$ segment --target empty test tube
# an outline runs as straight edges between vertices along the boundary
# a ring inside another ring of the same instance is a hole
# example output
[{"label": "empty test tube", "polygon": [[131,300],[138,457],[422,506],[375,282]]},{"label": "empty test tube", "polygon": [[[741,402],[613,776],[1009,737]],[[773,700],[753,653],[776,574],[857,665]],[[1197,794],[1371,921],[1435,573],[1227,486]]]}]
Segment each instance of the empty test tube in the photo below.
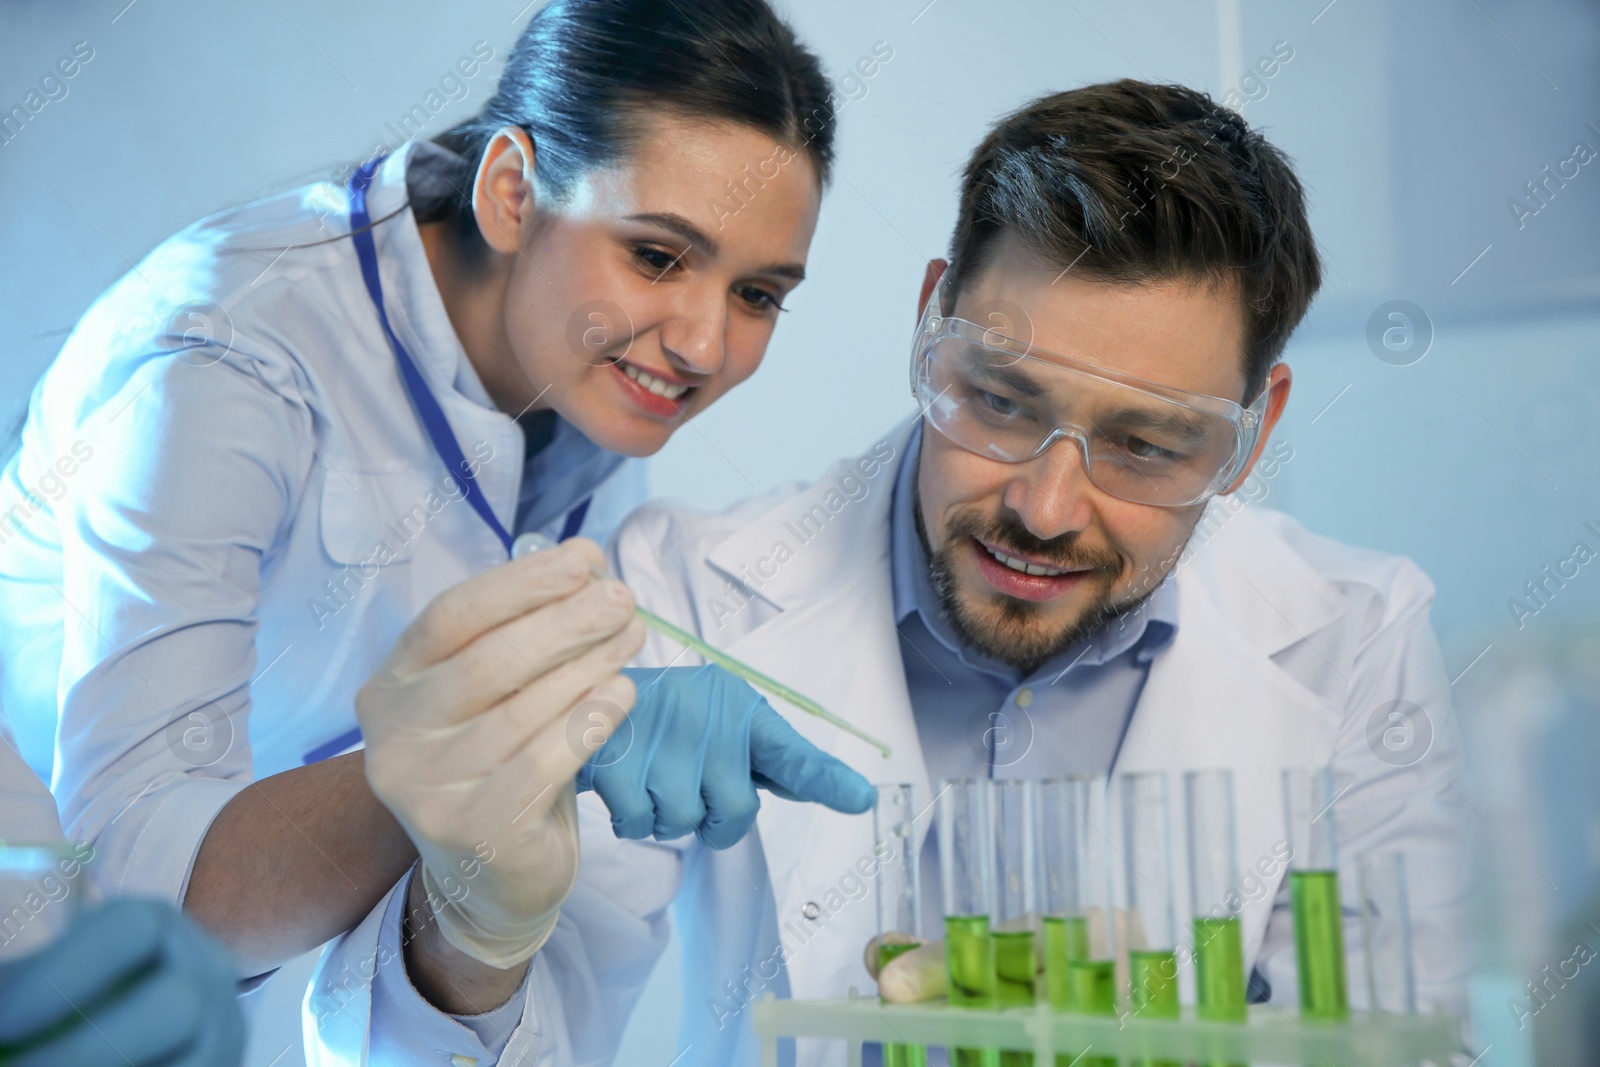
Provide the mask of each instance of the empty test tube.
[{"label": "empty test tube", "polygon": [[1357,866],[1365,973],[1370,1011],[1408,1016],[1417,1012],[1409,907],[1404,856],[1399,851],[1362,855]]}]

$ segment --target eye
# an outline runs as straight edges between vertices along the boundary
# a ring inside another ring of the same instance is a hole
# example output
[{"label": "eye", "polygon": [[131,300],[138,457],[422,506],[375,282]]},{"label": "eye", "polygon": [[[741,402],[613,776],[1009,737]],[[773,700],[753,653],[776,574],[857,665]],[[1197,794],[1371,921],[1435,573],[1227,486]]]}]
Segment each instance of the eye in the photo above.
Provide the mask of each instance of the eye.
[{"label": "eye", "polygon": [[642,245],[634,248],[633,253],[636,261],[646,270],[658,278],[677,266],[682,257],[683,253],[674,252],[654,246]]},{"label": "eye", "polygon": [[758,286],[746,285],[737,288],[734,292],[753,310],[764,313],[770,309],[784,310],[777,294]]},{"label": "eye", "polygon": [[1007,417],[1018,414],[1022,408],[1015,400],[982,390],[977,390],[978,398],[995,414]]},{"label": "eye", "polygon": [[1146,461],[1172,461],[1184,458],[1181,454],[1154,444],[1139,437],[1130,436],[1123,439],[1120,445],[1122,449],[1134,458]]}]

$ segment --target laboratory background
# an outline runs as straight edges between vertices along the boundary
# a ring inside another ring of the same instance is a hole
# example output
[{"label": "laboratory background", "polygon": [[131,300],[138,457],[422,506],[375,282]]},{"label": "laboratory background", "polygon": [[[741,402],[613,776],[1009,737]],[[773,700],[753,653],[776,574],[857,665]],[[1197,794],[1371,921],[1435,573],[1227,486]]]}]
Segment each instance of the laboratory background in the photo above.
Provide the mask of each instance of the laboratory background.
[{"label": "laboratory background", "polygon": [[[996,117],[1044,92],[1125,76],[1197,86],[1240,111],[1292,157],[1306,186],[1327,282],[1286,354],[1295,376],[1289,409],[1276,434],[1286,458],[1254,483],[1249,506],[1285,509],[1321,534],[1414,558],[1438,586],[1433,615],[1466,736],[1477,846],[1473,1025],[1486,1067],[1600,1062],[1600,982],[1587,964],[1600,943],[1600,289],[1600,7],[1591,0],[1168,0],[780,0],[776,5],[823,60],[840,100],[837,158],[804,284],[794,295],[759,375],[675,436],[650,465],[651,492],[712,508],[817,472],[914,410],[906,379],[907,344],[925,261],[947,252],[961,163]],[[208,212],[343,172],[372,153],[438,134],[483,104],[507,50],[538,3],[131,0],[11,0],[0,7],[0,112],[38,91],[45,104],[0,131],[0,418],[8,432],[23,415],[33,385],[91,300],[160,241]],[[298,1005],[311,957],[282,970],[255,999],[249,1064],[285,1067],[302,1062]],[[678,987],[674,950],[660,963],[617,1061],[635,1067],[669,1067],[678,1008],[707,994]],[[466,56],[488,59],[470,79],[454,73]]]}]

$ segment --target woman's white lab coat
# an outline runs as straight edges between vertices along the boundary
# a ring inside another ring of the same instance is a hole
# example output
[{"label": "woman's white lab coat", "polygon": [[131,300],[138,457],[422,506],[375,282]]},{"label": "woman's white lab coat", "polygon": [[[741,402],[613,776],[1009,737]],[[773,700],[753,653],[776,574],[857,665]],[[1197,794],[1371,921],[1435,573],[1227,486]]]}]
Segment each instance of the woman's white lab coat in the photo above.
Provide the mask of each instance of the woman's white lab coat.
[{"label": "woman's white lab coat", "polygon": [[[1347,863],[1368,850],[1401,849],[1408,860],[1420,999],[1460,1009],[1466,960],[1459,924],[1464,893],[1461,758],[1444,669],[1428,619],[1433,586],[1406,559],[1348,547],[1310,533],[1282,514],[1218,498],[1176,572],[1179,621],[1174,643],[1154,660],[1117,759],[1115,770],[1231,768],[1235,781],[1246,967],[1261,963],[1279,1003],[1296,1003],[1288,920],[1281,768],[1331,764],[1351,784],[1336,806],[1342,856]],[[913,782],[920,807],[932,797],[907,694],[890,591],[889,504],[894,473],[882,443],[802,489],[782,491],[713,516],[653,504],[634,514],[619,531],[613,562],[640,602],[809,695],[893,746],[892,758],[823,723],[778,704],[801,733],[877,782]],[[723,854],[699,846],[620,843],[601,832],[584,837],[583,888],[629,901],[638,924],[658,940],[674,894],[684,955],[682,1029],[666,1058],[689,1044],[696,1064],[757,1063],[748,1004],[769,992],[808,999],[875,990],[862,962],[865,942],[877,932],[871,819],[764,796],[756,832]],[[1188,892],[1181,836],[1175,831],[1178,929],[1187,929]],[[1396,699],[1418,706],[1409,749],[1385,710]],[[653,635],[644,655],[657,664],[686,662],[680,650]],[[802,1041],[800,1064],[838,1063],[838,1049]],[[1351,959],[1351,987],[1357,1003],[1364,999],[1359,960]],[[904,426],[885,439],[897,459],[906,442]],[[1182,827],[1181,783],[1175,782],[1174,827]],[[917,820],[918,849],[932,815]]]},{"label": "woman's white lab coat", "polygon": [[[319,184],[206,218],[158,247],[92,305],[33,394],[19,452],[0,476],[0,699],[35,765],[59,713],[54,784],[68,837],[96,845],[99,881],[108,889],[181,901],[198,845],[219,809],[249,782],[336,751],[356,724],[352,698],[414,616],[439,592],[505,559],[504,548],[451,482],[419,424],[359,273],[341,187]],[[423,371],[502,525],[513,530],[524,460],[525,436],[512,418],[494,408],[453,332],[407,203],[406,166],[419,146],[410,143],[384,163],[368,195],[374,228],[390,323]],[[642,472],[630,461],[599,485],[561,485],[567,497],[529,515],[529,527],[559,532],[568,509],[594,492],[582,532],[601,537],[641,498]]]}]

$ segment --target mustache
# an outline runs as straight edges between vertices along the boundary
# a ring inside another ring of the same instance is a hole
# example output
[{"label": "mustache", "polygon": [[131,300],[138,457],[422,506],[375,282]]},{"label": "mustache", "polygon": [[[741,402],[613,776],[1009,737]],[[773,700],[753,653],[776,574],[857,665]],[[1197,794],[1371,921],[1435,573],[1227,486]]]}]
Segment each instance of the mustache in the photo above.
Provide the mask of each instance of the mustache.
[{"label": "mustache", "polygon": [[1034,535],[1015,517],[1007,515],[991,517],[976,511],[965,511],[953,515],[947,525],[946,541],[949,545],[961,538],[976,538],[1061,569],[1084,570],[1115,575],[1120,569],[1122,560],[1115,552],[1089,550],[1079,543],[1079,534],[1072,533],[1045,540]]}]

